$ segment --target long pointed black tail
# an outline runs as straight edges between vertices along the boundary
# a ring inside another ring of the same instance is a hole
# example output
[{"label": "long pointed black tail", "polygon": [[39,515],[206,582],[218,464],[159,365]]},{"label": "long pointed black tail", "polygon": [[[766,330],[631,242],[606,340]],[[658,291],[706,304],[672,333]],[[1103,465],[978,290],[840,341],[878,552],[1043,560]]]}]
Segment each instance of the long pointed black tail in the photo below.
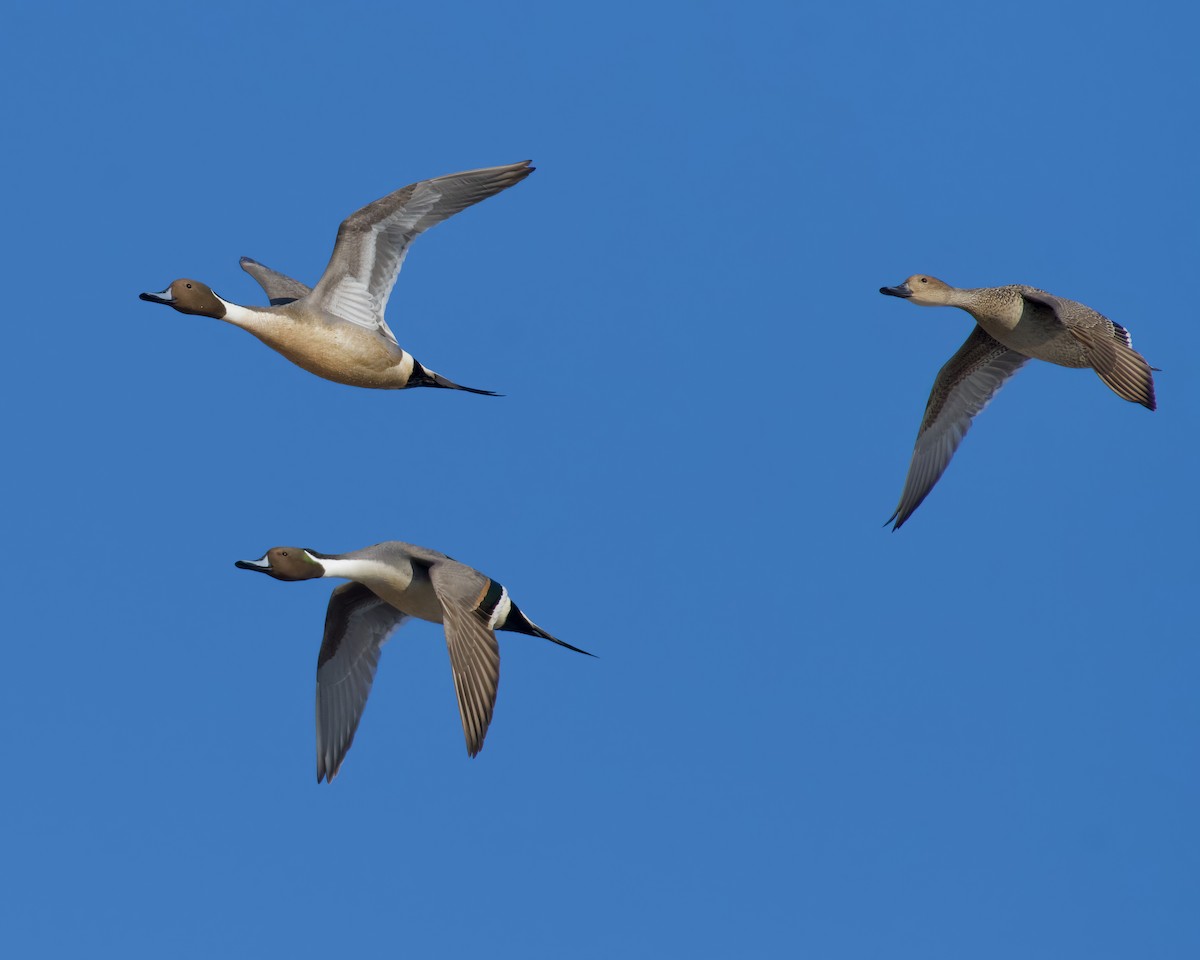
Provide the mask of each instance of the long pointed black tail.
[{"label": "long pointed black tail", "polygon": [[560,640],[546,632],[531,621],[522,613],[515,603],[510,602],[510,608],[503,624],[498,628],[507,631],[517,632],[546,639],[554,643],[576,652],[593,657],[597,656],[587,651]]},{"label": "long pointed black tail", "polygon": [[503,396],[500,394],[492,391],[463,386],[425,368],[413,358],[413,369],[406,387],[424,387],[443,388],[459,390],[487,396]]}]

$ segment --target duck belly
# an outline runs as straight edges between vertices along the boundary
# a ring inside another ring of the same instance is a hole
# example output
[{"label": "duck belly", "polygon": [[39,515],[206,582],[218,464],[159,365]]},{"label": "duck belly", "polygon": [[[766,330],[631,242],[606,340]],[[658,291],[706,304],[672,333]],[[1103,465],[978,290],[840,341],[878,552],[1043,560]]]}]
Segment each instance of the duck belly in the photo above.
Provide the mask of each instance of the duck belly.
[{"label": "duck belly", "polygon": [[975,318],[986,332],[1003,345],[1025,356],[1068,367],[1086,367],[1090,365],[1085,349],[1063,324],[1057,321],[1047,322],[1040,312],[1025,311],[1012,323],[998,322],[988,318]]},{"label": "duck belly", "polygon": [[267,345],[301,368],[322,378],[347,385],[381,389],[398,389],[406,386],[413,368],[413,358],[404,351],[371,331],[346,324],[331,326],[316,326],[307,330],[306,325],[296,324],[289,328],[250,331]]}]

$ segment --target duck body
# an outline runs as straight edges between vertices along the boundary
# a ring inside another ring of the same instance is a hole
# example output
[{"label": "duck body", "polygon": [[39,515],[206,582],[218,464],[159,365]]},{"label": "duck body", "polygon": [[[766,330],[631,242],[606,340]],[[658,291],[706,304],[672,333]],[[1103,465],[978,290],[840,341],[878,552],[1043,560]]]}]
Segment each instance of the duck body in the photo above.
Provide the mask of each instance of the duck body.
[{"label": "duck body", "polygon": [[[482,595],[492,581],[480,572],[457,562],[437,551],[398,541],[390,541],[361,550],[339,555],[312,554],[319,559],[327,577],[340,577],[362,584],[383,600],[405,614],[425,621],[442,624],[445,619],[445,610],[432,581],[430,570],[435,564],[452,571],[460,590],[475,591]],[[493,627],[503,629],[502,621]]]},{"label": "duck body", "polygon": [[1099,330],[1107,337],[1115,336],[1116,325],[1095,310],[1075,301],[1057,298],[1058,311],[1049,308],[1046,302],[1052,295],[1036,288],[1024,285],[1009,285],[997,287],[961,290],[961,306],[990,337],[1027,357],[1073,368],[1091,367],[1088,353],[1082,342],[1069,331],[1073,327]]},{"label": "duck body", "polygon": [[898,286],[879,288],[882,294],[909,300],[921,306],[952,306],[965,310],[977,323],[965,342],[938,373],[926,407],[899,505],[888,522],[898,529],[926,497],[941,476],[974,419],[1006,381],[1031,358],[1067,367],[1092,369],[1118,396],[1154,411],[1156,403],[1152,369],[1144,357],[1133,348],[1129,332],[1092,308],[1027,285],[958,289],[930,276],[917,274]]},{"label": "duck body", "polygon": [[168,305],[182,313],[212,317],[240,327],[306,371],[340,384],[379,389],[441,387],[494,396],[491,391],[462,386],[428,369],[403,350],[383,317],[387,302],[410,245],[419,234],[468,207],[522,181],[535,169],[526,162],[453,174],[411,184],[362,208],[341,223],[331,260],[314,288],[244,257],[240,265],[258,281],[270,299],[270,306],[241,306],[217,296],[208,285],[192,279],[178,279],[161,293],[141,293],[142,300]]},{"label": "duck body", "polygon": [[402,389],[423,384],[412,383],[416,360],[396,343],[363,327],[342,322],[335,316],[302,300],[282,305],[267,307],[246,307],[230,304],[221,319],[245,330],[299,367],[324,379],[351,386],[379,389]]},{"label": "duck body", "polygon": [[550,635],[527,618],[511,599],[506,588],[480,572],[435,550],[399,541],[390,541],[342,554],[325,554],[299,547],[274,547],[257,561],[238,561],[235,566],[288,581],[335,577],[351,581],[332,591],[317,668],[317,780],[334,779],[351,744],[372,684],[382,645],[409,617],[443,624],[463,731],[470,757],[479,754],[493,714],[499,679],[499,648],[494,631],[501,630],[539,637],[579,653],[590,654]]}]

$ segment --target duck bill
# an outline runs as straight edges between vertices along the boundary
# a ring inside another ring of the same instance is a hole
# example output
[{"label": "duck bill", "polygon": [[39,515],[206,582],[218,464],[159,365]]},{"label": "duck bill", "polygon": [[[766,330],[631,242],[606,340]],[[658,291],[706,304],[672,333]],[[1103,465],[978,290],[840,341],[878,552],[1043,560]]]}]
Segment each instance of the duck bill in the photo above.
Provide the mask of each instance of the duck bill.
[{"label": "duck bill", "polygon": [[272,573],[272,568],[270,563],[265,556],[257,561],[252,561],[240,560],[235,562],[235,568],[243,569],[266,573]]},{"label": "duck bill", "polygon": [[911,289],[906,282],[900,285],[892,287],[881,287],[879,293],[886,295],[901,298],[911,298],[913,294]]},{"label": "duck bill", "polygon": [[159,293],[144,292],[139,295],[139,299],[150,302],[171,305],[174,301],[170,286],[167,289]]}]

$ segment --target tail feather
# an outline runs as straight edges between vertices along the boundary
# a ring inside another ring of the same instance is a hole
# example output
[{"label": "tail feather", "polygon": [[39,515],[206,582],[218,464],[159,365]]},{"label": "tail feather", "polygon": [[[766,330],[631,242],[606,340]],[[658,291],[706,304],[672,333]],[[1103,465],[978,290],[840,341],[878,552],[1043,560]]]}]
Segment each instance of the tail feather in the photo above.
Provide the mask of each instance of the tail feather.
[{"label": "tail feather", "polygon": [[1116,393],[1125,400],[1143,405],[1151,410],[1157,409],[1152,369],[1144,357],[1130,346],[1128,332],[1114,324],[1115,329],[1110,337],[1103,331],[1091,329],[1070,328],[1072,333],[1086,349],[1091,366],[1104,382]]},{"label": "tail feather", "polygon": [[571,650],[594,658],[596,656],[587,651],[560,640],[542,629],[527,618],[520,610],[515,603],[511,603],[509,611],[503,624],[498,627],[502,630],[516,632],[545,639]]},{"label": "tail feather", "polygon": [[1127,329],[1111,321],[1113,328],[1112,334],[1115,339],[1127,347],[1132,348],[1132,339]]},{"label": "tail feather", "polygon": [[501,396],[503,395],[492,391],[464,386],[456,383],[424,367],[413,358],[413,369],[406,387],[428,387],[452,389],[490,396]]}]

